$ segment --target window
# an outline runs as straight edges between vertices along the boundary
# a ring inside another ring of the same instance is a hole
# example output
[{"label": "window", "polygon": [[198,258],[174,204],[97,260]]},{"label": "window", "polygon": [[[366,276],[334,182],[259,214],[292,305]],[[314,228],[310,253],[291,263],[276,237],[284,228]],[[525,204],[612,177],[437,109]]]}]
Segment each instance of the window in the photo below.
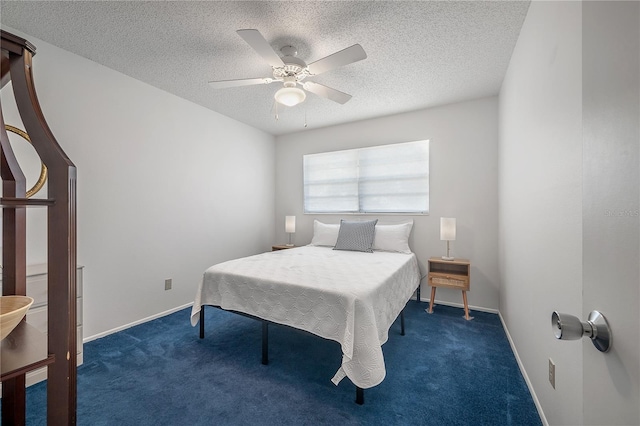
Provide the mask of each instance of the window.
[{"label": "window", "polygon": [[365,148],[306,155],[303,157],[304,177],[304,213],[403,213],[426,214],[429,209],[429,140]]}]

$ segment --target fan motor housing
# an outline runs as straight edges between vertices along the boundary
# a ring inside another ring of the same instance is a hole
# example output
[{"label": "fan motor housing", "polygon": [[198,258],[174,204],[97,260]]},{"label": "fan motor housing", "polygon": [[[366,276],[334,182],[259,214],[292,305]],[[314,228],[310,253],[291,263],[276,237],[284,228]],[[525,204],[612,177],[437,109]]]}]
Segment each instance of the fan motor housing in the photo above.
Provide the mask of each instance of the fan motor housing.
[{"label": "fan motor housing", "polygon": [[274,78],[281,79],[285,77],[290,77],[295,76],[297,80],[302,80],[306,75],[304,71],[308,65],[303,60],[297,57],[297,50],[294,46],[288,45],[282,47],[280,50],[283,55],[281,59],[285,63],[284,67],[280,67],[274,68],[273,74]]},{"label": "fan motor housing", "polygon": [[273,74],[275,78],[282,78],[286,76],[296,76],[302,73],[306,68],[306,63],[299,58],[288,56],[290,57],[285,56],[282,59],[286,66],[282,67],[274,68]]}]

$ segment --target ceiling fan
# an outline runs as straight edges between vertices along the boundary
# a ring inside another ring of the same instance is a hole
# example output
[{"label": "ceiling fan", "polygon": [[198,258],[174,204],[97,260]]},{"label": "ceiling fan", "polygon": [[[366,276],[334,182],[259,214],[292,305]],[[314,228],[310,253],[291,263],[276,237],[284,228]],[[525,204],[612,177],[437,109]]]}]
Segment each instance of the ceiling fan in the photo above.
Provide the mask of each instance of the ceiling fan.
[{"label": "ceiling fan", "polygon": [[[305,90],[327,99],[343,104],[350,100],[352,96],[321,84],[303,80],[337,68],[346,65],[365,59],[367,56],[364,50],[360,45],[356,44],[307,65],[304,61],[297,57],[297,49],[292,46],[285,46],[280,49],[282,57],[273,49],[259,31],[255,29],[241,29],[236,32],[273,68],[273,77],[209,81],[210,86],[216,89],[262,84],[269,84],[273,82],[283,82],[283,87],[276,92],[274,97],[277,102],[287,106],[294,106],[304,101],[306,97]],[[297,87],[299,84],[304,90]]]}]

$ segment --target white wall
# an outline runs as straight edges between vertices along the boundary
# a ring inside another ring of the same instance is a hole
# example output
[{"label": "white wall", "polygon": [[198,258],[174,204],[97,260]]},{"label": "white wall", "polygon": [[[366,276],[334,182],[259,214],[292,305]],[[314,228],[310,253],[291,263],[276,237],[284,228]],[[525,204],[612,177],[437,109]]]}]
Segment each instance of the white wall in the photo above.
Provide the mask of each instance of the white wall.
[{"label": "white wall", "polygon": [[[581,128],[582,124],[581,41],[581,4],[577,2],[532,2],[515,48],[500,94],[499,196],[500,200],[500,310],[537,397],[550,424],[582,425],[582,345],[568,343],[558,344],[551,331],[551,314],[554,310],[579,315],[582,310],[582,153]],[[548,382],[548,357],[556,363],[556,390]]]},{"label": "white wall", "polygon": [[[84,265],[84,336],[92,336],[192,302],[201,276],[207,267],[220,261],[269,250],[274,238],[274,137],[24,34],[37,48],[34,64],[35,85],[44,114],[59,143],[78,168],[78,263]],[[46,211],[33,209],[29,211],[28,263],[44,262],[46,257],[43,241],[46,226],[38,223]],[[2,106],[6,122],[21,127],[9,85],[2,90]],[[164,291],[165,278],[173,278],[173,290]]]},{"label": "white wall", "polygon": [[[457,217],[457,240],[452,243],[452,254],[472,261],[471,290],[468,295],[470,305],[493,310],[498,308],[497,207],[497,98],[491,97],[402,114],[281,136],[276,139],[276,196],[275,221],[277,242],[284,243],[287,237],[284,231],[284,215],[297,215],[295,242],[298,246],[311,242],[314,218],[329,223],[336,223],[345,216],[333,215],[303,215],[303,191],[302,158],[304,154],[430,139],[430,214],[423,216],[373,216],[383,221],[399,221],[409,217],[415,221],[410,244],[420,262],[423,272],[428,258],[445,254],[447,244],[439,239],[440,216]],[[462,305],[460,291],[441,288],[437,290],[436,300]],[[422,280],[423,299],[429,299],[426,283]]]}]

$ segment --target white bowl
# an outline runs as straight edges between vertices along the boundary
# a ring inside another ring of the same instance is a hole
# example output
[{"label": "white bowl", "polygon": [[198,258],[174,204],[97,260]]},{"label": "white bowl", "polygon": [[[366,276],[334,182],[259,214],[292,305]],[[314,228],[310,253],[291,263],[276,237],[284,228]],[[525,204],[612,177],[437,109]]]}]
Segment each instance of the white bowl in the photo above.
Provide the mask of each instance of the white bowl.
[{"label": "white bowl", "polygon": [[1,340],[8,336],[24,317],[30,307],[35,302],[33,298],[26,296],[0,296],[0,340]]}]

